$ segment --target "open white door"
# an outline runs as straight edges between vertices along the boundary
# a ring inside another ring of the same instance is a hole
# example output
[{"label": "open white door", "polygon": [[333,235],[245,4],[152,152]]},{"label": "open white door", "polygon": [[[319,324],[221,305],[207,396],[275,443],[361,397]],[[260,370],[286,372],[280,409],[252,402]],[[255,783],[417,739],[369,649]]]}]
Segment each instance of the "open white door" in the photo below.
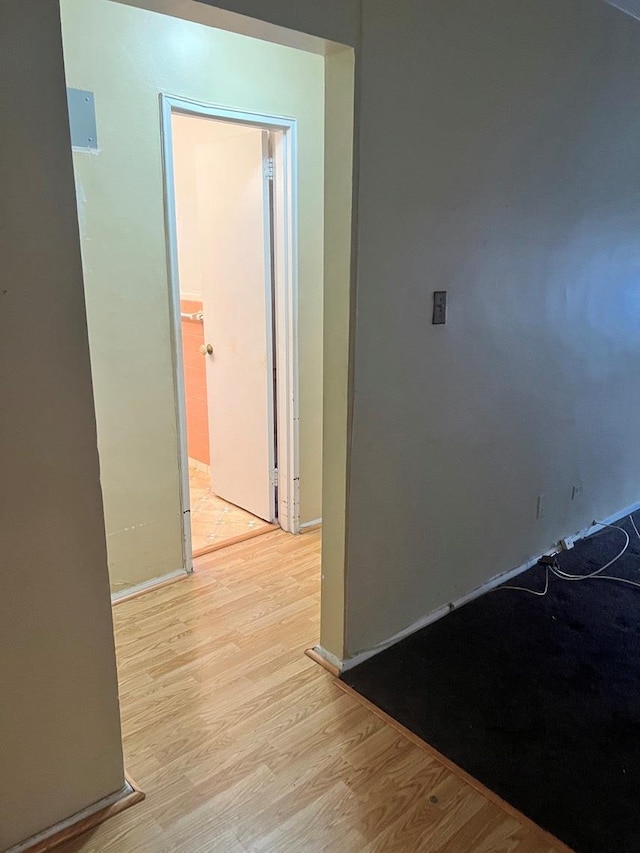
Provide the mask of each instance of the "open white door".
[{"label": "open white door", "polygon": [[205,353],[212,489],[218,496],[268,521],[275,521],[275,450],[270,208],[269,179],[265,165],[268,161],[268,133],[258,128],[236,126],[237,132],[217,141],[197,146],[198,203],[202,245],[202,272],[205,345],[212,350]]}]

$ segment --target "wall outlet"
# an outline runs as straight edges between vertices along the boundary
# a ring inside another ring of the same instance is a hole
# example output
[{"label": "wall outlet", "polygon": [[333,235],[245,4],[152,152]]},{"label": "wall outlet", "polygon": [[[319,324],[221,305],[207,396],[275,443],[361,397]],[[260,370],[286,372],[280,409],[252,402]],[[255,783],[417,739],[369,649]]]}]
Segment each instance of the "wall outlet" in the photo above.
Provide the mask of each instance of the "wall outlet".
[{"label": "wall outlet", "polygon": [[545,514],[545,498],[544,494],[540,494],[537,499],[537,505],[536,518],[539,519],[544,518]]},{"label": "wall outlet", "polygon": [[559,546],[561,550],[569,550],[574,547],[575,541],[573,537],[566,537],[558,541]]}]

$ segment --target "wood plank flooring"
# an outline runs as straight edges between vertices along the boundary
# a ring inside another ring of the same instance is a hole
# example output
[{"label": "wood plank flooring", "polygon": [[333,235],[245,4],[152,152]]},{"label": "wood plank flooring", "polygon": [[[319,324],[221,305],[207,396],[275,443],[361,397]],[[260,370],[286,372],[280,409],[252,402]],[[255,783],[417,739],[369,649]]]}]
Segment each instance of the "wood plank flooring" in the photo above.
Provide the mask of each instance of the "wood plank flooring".
[{"label": "wood plank flooring", "polygon": [[268,851],[272,853],[420,851],[541,853],[556,850],[541,833],[518,821],[339,687],[334,678],[303,654],[318,639],[320,532],[296,537],[277,531],[198,559],[195,575],[114,607],[126,766],[147,796],[145,801],[78,839],[58,848],[65,853],[136,853]]}]

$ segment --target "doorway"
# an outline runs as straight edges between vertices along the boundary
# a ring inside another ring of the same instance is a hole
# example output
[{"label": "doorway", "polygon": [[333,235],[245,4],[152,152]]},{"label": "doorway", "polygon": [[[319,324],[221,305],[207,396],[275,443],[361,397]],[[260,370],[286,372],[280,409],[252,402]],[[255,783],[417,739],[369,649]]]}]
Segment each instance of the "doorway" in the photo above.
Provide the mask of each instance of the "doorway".
[{"label": "doorway", "polygon": [[[73,148],[111,586],[115,601],[186,574],[193,566],[190,527],[184,520],[190,512],[183,381],[178,382],[176,341],[181,340],[179,292],[167,283],[177,280],[176,262],[167,246],[167,137],[161,138],[172,109],[263,127],[274,133],[275,316],[277,331],[278,524],[288,533],[322,527],[322,646],[334,652],[341,648],[344,627],[349,359],[351,329],[351,259],[354,102],[354,49],[243,17],[232,18],[212,4],[173,0],[139,0],[123,3],[106,0],[61,0],[67,86],[86,93],[94,107],[97,132],[94,149]],[[290,216],[278,214],[288,204]]]},{"label": "doorway", "polygon": [[294,344],[286,319],[295,315],[295,278],[290,260],[296,255],[292,210],[295,197],[291,161],[295,125],[289,120],[277,125],[275,118],[243,114],[163,96],[163,130],[167,227],[174,315],[174,356],[179,413],[185,552],[197,556],[280,527],[296,533],[297,456],[294,406],[296,402]]}]

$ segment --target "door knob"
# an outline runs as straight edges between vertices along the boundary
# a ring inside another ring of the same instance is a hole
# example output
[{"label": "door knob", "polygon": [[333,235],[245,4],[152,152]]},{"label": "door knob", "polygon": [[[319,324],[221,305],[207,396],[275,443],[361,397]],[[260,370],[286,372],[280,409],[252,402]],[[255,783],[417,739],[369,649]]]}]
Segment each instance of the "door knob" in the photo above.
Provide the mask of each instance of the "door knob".
[{"label": "door knob", "polygon": [[210,344],[202,344],[199,348],[201,354],[205,355],[209,354],[209,355],[213,354],[213,346]]}]

